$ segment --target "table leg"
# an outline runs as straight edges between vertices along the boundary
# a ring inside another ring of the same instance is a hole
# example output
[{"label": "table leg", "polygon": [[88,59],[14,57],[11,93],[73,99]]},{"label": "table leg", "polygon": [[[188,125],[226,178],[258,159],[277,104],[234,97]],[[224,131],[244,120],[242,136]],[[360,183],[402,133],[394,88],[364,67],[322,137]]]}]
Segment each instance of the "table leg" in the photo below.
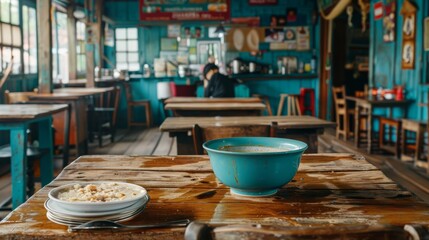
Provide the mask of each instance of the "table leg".
[{"label": "table leg", "polygon": [[367,149],[368,153],[372,153],[372,108],[371,106],[366,110],[368,111],[367,126],[367,135],[368,147]]},{"label": "table leg", "polygon": [[12,207],[13,209],[17,208],[20,204],[24,203],[26,199],[27,171],[27,158],[26,154],[27,148],[27,135],[26,131],[28,127],[26,123],[17,128],[11,129],[10,132],[10,140],[12,156],[11,159],[11,167],[12,189]]},{"label": "table leg", "polygon": [[180,133],[175,133],[177,144],[177,154],[180,155],[195,155],[195,153],[192,136],[189,136],[187,132],[178,132]]},{"label": "table leg", "polygon": [[355,115],[354,137],[355,147],[358,148],[359,148],[360,136],[360,131],[359,127],[360,123],[360,112],[361,110],[358,103],[356,103],[355,108],[355,112],[354,117]]},{"label": "table leg", "polygon": [[52,122],[52,117],[51,117],[39,122],[39,133],[44,133],[39,135],[39,147],[42,149],[46,149],[48,152],[42,155],[40,161],[40,175],[42,186],[46,185],[52,181],[54,175],[53,152],[53,145]]}]

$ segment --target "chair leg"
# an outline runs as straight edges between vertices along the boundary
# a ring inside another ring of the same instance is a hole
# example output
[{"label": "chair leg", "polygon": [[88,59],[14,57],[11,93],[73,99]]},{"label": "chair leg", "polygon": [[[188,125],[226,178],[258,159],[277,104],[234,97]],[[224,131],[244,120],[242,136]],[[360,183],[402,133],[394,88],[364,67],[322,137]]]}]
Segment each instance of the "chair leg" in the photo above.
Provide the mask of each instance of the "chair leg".
[{"label": "chair leg", "polygon": [[285,97],[286,96],[281,95],[280,98],[279,105],[278,107],[277,116],[281,116],[282,114],[282,110],[284,105]]},{"label": "chair leg", "polygon": [[103,132],[102,126],[103,125],[99,124],[98,129],[98,141],[99,147],[102,147],[102,133],[103,135],[102,131]]},{"label": "chair leg", "polygon": [[128,105],[127,111],[128,115],[127,113],[128,117],[127,115],[128,119],[127,119],[128,121],[128,127],[130,127],[132,122],[132,113],[133,107],[130,105]]},{"label": "chair leg", "polygon": [[149,128],[151,125],[151,120],[152,122],[151,116],[151,112],[150,103],[148,103],[148,105],[147,103],[145,107],[146,115],[146,119],[147,127]]},{"label": "chair leg", "polygon": [[27,189],[28,187],[27,195],[30,196],[34,194],[35,190],[34,186],[35,182],[34,171],[34,159],[28,159],[27,164]]}]

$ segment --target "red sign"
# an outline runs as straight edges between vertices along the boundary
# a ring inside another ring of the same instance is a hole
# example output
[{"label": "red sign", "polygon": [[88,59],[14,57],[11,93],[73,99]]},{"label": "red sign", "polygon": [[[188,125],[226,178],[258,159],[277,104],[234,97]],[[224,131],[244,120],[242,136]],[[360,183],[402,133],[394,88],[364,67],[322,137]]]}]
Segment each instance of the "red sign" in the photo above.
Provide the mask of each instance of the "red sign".
[{"label": "red sign", "polygon": [[194,1],[185,0],[178,4],[177,1],[158,1],[140,0],[140,19],[143,20],[153,21],[151,20],[163,21],[176,20],[180,21],[193,20],[228,20],[230,17],[230,0],[225,0],[217,1],[213,3],[207,3],[203,4],[199,3],[194,3]]},{"label": "red sign", "polygon": [[383,16],[384,11],[383,8],[383,4],[381,1],[374,4],[374,19],[377,20],[381,19]]},{"label": "red sign", "polygon": [[248,0],[249,5],[277,5],[278,1],[279,0]]}]

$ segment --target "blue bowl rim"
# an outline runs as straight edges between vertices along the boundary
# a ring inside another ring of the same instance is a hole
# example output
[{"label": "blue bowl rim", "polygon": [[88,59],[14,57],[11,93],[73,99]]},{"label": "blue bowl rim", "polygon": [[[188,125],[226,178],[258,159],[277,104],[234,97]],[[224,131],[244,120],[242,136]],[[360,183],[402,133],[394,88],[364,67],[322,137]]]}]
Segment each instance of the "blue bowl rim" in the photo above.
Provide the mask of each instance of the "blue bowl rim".
[{"label": "blue bowl rim", "polygon": [[[233,155],[276,155],[288,153],[295,153],[304,152],[308,147],[308,145],[304,142],[298,140],[286,138],[264,137],[230,137],[228,138],[222,138],[206,141],[208,142],[203,143],[203,147],[205,150],[214,152],[219,153],[223,153]],[[238,152],[228,151],[210,148],[206,145],[208,145],[214,142],[221,141],[229,139],[249,139],[247,138],[268,139],[272,139],[285,140],[289,143],[298,147],[298,149],[281,151],[271,152]]]}]

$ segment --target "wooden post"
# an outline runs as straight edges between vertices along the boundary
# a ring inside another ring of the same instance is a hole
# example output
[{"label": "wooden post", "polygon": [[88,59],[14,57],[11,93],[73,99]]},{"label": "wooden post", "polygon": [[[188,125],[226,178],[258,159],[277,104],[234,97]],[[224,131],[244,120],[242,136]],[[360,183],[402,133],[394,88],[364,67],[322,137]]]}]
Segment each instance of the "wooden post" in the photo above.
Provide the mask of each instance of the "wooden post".
[{"label": "wooden post", "polygon": [[74,7],[73,5],[72,5],[68,7],[67,12],[67,27],[69,38],[68,37],[69,67],[69,80],[73,80],[77,78],[77,63],[76,42],[76,21],[73,15]]},{"label": "wooden post", "polygon": [[86,84],[86,88],[95,87],[94,65],[94,49],[95,41],[93,25],[93,16],[92,12],[93,8],[93,1],[91,0],[85,0],[84,4],[86,9],[88,13],[86,25],[86,77],[87,79]]},{"label": "wooden post", "polygon": [[96,18],[96,25],[97,31],[96,29],[97,39],[96,37],[97,41],[98,63],[98,69],[99,69],[97,77],[101,78],[102,73],[101,69],[103,68],[103,59],[104,51],[103,32],[104,32],[102,28],[102,18],[104,6],[104,0],[99,0],[97,1],[96,2],[95,12]]},{"label": "wooden post", "polygon": [[51,93],[53,88],[53,84],[52,69],[53,71],[52,62],[52,30],[51,25],[54,12],[51,7],[52,7],[51,0],[37,0],[37,11],[38,33],[38,71],[39,75],[38,82],[39,93]]}]

